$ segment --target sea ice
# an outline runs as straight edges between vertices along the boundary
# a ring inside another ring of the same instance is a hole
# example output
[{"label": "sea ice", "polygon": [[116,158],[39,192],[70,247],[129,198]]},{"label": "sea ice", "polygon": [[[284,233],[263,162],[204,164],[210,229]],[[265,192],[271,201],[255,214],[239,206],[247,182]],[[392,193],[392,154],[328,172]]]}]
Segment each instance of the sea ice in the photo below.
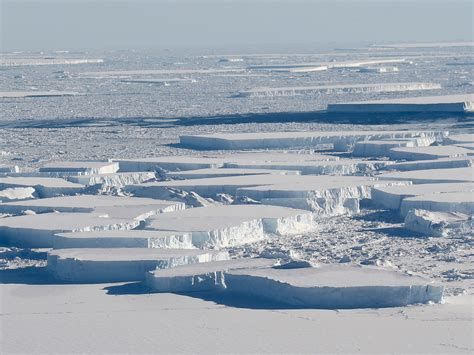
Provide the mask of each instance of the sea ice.
[{"label": "sea ice", "polygon": [[159,268],[169,268],[186,264],[224,260],[228,259],[228,253],[223,251],[188,249],[133,248],[115,248],[111,249],[93,248],[80,248],[78,249],[61,249],[53,250],[48,253],[47,269],[55,278],[69,282],[86,283],[95,283],[145,280],[146,272]]}]

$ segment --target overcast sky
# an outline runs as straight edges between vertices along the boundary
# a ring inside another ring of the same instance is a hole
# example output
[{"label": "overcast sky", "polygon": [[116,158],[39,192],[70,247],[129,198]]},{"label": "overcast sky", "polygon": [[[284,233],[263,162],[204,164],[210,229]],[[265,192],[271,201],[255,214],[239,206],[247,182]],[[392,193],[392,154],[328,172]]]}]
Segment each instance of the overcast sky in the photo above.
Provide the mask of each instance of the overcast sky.
[{"label": "overcast sky", "polygon": [[410,1],[400,0],[236,0],[96,0],[0,0],[0,18],[1,26],[0,51],[26,50],[93,49],[121,49],[138,48],[161,49],[222,49],[231,51],[260,48],[316,48],[324,44],[345,46],[358,43],[385,42],[472,40],[473,24],[473,6],[471,0],[414,0]]}]

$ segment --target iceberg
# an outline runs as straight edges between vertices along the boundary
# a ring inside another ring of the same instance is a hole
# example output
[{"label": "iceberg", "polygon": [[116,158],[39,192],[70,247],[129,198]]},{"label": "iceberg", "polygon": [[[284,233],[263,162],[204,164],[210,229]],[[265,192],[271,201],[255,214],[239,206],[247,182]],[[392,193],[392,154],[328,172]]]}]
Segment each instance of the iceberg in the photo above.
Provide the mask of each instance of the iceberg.
[{"label": "iceberg", "polygon": [[31,187],[35,189],[39,198],[44,198],[62,195],[71,195],[78,194],[84,191],[85,187],[84,185],[73,183],[60,178],[44,177],[12,177],[8,176],[6,177],[0,177],[0,189],[3,189],[17,187]]},{"label": "iceberg", "polygon": [[408,212],[405,218],[404,225],[406,229],[416,232],[429,237],[446,237],[451,236],[458,238],[464,235],[471,235],[473,226],[472,217],[465,214],[453,212],[434,212],[417,209],[413,209]]},{"label": "iceberg", "polygon": [[81,161],[67,162],[61,161],[63,162],[56,162],[48,163],[44,165],[38,170],[41,172],[50,172],[57,173],[55,172],[72,173],[81,175],[104,174],[109,174],[117,172],[119,168],[119,164],[116,162],[105,162],[85,161]]},{"label": "iceberg", "polygon": [[260,268],[231,270],[225,272],[225,280],[227,291],[257,297],[267,301],[276,302],[290,306],[302,308],[344,309],[365,308],[397,307],[420,303],[441,302],[444,287],[421,277],[411,276],[394,271],[380,268],[350,265],[324,265],[312,268],[292,269]]},{"label": "iceberg", "polygon": [[189,249],[135,249],[121,248],[107,249],[95,248],[91,249],[80,248],[78,249],[60,249],[49,251],[47,259],[47,269],[56,279],[69,282],[84,283],[97,283],[127,281],[136,281],[145,280],[146,272],[159,268],[169,268],[186,264],[224,260],[229,259],[228,252],[220,251]]}]

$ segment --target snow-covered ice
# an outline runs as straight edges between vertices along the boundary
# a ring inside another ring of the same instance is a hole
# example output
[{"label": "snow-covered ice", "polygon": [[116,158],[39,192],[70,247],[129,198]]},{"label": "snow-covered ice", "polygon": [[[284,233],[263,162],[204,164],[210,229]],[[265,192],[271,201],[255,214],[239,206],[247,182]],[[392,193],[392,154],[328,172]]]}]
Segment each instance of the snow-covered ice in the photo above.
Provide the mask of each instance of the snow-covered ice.
[{"label": "snow-covered ice", "polygon": [[224,260],[228,259],[228,252],[220,251],[189,249],[131,248],[115,248],[111,249],[93,248],[79,248],[77,249],[61,249],[53,250],[48,253],[48,260],[47,269],[56,279],[79,283],[98,283],[124,281],[132,281],[145,280],[146,272],[159,268],[168,268],[186,264]]}]

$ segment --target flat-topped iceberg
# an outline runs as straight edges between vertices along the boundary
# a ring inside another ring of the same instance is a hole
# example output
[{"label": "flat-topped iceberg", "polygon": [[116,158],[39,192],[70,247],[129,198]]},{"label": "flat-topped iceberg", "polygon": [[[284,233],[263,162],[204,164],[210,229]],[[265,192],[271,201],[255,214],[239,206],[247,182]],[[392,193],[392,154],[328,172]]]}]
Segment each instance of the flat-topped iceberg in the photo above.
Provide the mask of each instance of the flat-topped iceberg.
[{"label": "flat-topped iceberg", "polygon": [[48,253],[47,270],[57,279],[70,282],[83,283],[96,283],[126,281],[136,281],[145,280],[146,272],[160,268],[169,268],[186,264],[224,260],[229,259],[228,252],[222,251],[187,249],[135,249],[121,248],[107,249],[95,248],[91,249],[82,248],[78,249],[61,249],[53,250]]},{"label": "flat-topped iceberg", "polygon": [[413,209],[408,212],[406,216],[404,225],[406,229],[419,233],[424,236],[433,237],[445,237],[452,236],[458,238],[464,235],[471,235],[473,226],[472,215],[468,215],[454,212],[435,212],[418,209]]},{"label": "flat-topped iceberg", "polygon": [[42,166],[39,170],[41,172],[62,172],[78,174],[82,175],[101,174],[109,174],[117,172],[119,168],[119,164],[116,162],[109,162],[87,161],[70,161],[68,162],[62,161],[60,162],[56,162],[48,163]]},{"label": "flat-topped iceberg", "polygon": [[395,99],[389,99],[369,101],[342,103],[329,104],[327,108],[328,112],[351,113],[375,113],[379,112],[383,113],[398,112],[443,112],[462,113],[469,112],[474,110],[474,95],[469,94],[463,95],[448,95],[440,96],[418,97]]},{"label": "flat-topped iceberg", "polygon": [[198,149],[206,149],[210,150],[225,149],[273,149],[293,147],[308,147],[326,144],[333,146],[335,150],[342,151],[350,150],[356,142],[370,140],[383,140],[418,137],[433,137],[437,139],[441,139],[448,134],[447,132],[423,130],[414,130],[412,131],[357,131],[325,132],[319,131],[311,132],[307,131],[303,132],[287,132],[231,133],[223,133],[204,135],[184,135],[180,136],[180,142],[182,146]]},{"label": "flat-topped iceberg", "polygon": [[27,247],[48,248],[53,246],[53,237],[56,233],[101,230],[124,229],[132,229],[140,225],[138,220],[119,218],[110,218],[91,213],[45,213],[38,214],[8,217],[0,219],[0,240],[9,244],[16,246]]},{"label": "flat-topped iceberg", "polygon": [[225,273],[225,280],[228,291],[260,298],[272,302],[276,302],[290,306],[304,308],[349,309],[358,308],[398,307],[417,303],[440,302],[443,294],[443,287],[423,278],[404,274],[391,270],[365,266],[345,265],[325,265],[312,268],[288,269],[264,268],[230,270]]},{"label": "flat-topped iceberg", "polygon": [[84,191],[85,187],[84,185],[73,183],[60,178],[44,177],[13,177],[7,176],[5,177],[0,177],[0,189],[3,189],[17,187],[32,187],[37,191],[39,198],[44,198],[62,195],[71,195],[80,193]]}]

